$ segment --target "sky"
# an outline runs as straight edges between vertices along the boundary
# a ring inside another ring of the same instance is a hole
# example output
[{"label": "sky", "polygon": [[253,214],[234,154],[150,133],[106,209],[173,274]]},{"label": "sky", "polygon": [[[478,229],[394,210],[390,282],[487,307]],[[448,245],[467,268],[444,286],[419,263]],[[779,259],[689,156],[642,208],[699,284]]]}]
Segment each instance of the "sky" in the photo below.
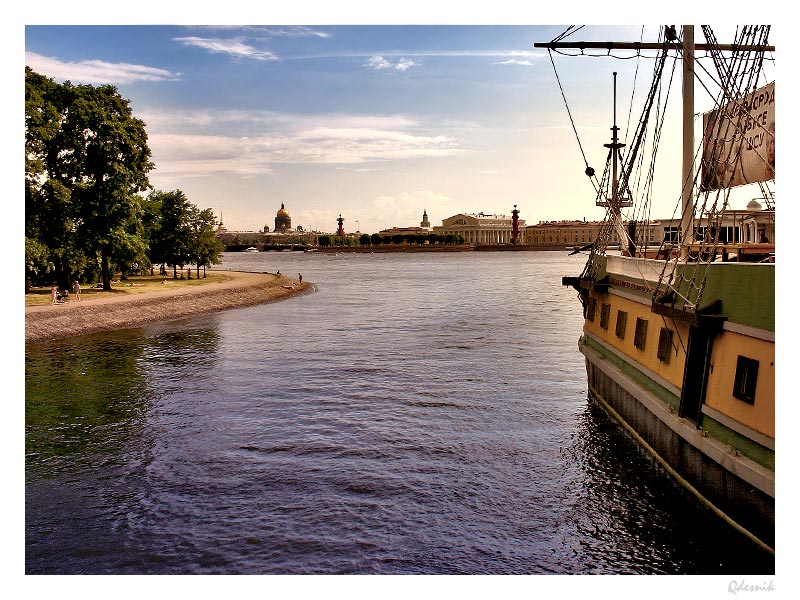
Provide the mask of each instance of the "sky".
[{"label": "sky", "polygon": [[[326,24],[324,19],[253,15],[242,25],[224,25],[213,17],[186,25],[139,24],[73,17],[64,24],[24,25],[24,64],[59,82],[114,85],[145,124],[155,167],[148,179],[157,190],[181,189],[198,208],[212,208],[229,230],[273,229],[276,211],[284,204],[296,227],[333,233],[341,214],[346,231],[373,233],[385,228],[419,226],[424,209],[433,225],[457,213],[511,214],[515,204],[528,225],[547,220],[603,218],[603,209],[595,206],[595,192],[584,172],[583,148],[589,164],[602,174],[613,117],[613,72],[618,71],[618,119],[626,118],[632,86],[644,91],[653,61],[555,56],[556,71],[547,51],[532,47],[564,33],[567,25],[539,25],[530,14],[522,21],[532,25],[504,25],[519,21],[500,14],[495,26],[452,20],[399,24],[388,16]],[[570,40],[655,40],[657,28],[633,25],[585,27]],[[664,183],[654,201],[653,218],[672,217],[678,197],[679,165],[674,159],[657,181]],[[677,135],[664,135],[666,148],[677,143]],[[572,114],[581,145],[569,122]]]}]

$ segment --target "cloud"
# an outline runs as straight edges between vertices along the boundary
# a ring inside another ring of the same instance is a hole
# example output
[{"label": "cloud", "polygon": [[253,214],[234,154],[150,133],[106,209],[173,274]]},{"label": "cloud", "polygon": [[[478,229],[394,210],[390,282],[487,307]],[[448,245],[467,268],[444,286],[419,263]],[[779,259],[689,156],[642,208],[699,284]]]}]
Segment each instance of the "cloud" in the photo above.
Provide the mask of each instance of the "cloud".
[{"label": "cloud", "polygon": [[411,224],[415,225],[421,222],[423,211],[427,211],[431,225],[441,224],[441,220],[464,210],[456,200],[446,194],[428,189],[423,189],[409,192],[401,192],[391,195],[382,195],[375,198],[369,203],[367,214],[380,215],[381,228],[400,227],[407,227]]},{"label": "cloud", "polygon": [[235,31],[250,35],[266,37],[283,37],[294,38],[309,37],[328,38],[332,36],[329,33],[302,26],[275,27],[271,26],[259,26],[247,25],[243,26],[235,25],[204,25],[189,27],[196,29],[220,31]]},{"label": "cloud", "polygon": [[173,81],[180,79],[180,74],[157,68],[125,63],[113,63],[97,60],[88,60],[76,62],[65,62],[55,58],[43,56],[32,52],[26,52],[25,58],[27,66],[42,75],[61,81],[69,81],[80,84],[109,84],[116,85],[133,83],[139,81]]},{"label": "cloud", "polygon": [[274,61],[280,59],[271,52],[259,50],[247,44],[240,38],[223,39],[219,38],[206,38],[191,36],[189,37],[183,37],[173,38],[173,40],[187,46],[198,47],[207,50],[212,53],[225,54],[238,58],[246,58],[263,61]]},{"label": "cloud", "polygon": [[330,33],[315,30],[308,27],[296,26],[277,29],[272,27],[264,28],[261,32],[271,36],[294,37],[313,37],[326,38],[330,37]]},{"label": "cloud", "polygon": [[300,115],[258,110],[208,110],[170,111],[164,109],[151,112],[146,110],[137,112],[137,117],[141,118],[148,126],[163,132],[221,131],[225,131],[229,135],[249,135],[254,131],[266,132],[275,130],[288,131],[299,131],[328,126],[334,122],[337,127],[352,128],[402,129],[418,127],[419,123],[415,120],[403,115],[378,115],[330,114],[308,114]]},{"label": "cloud", "polygon": [[534,64],[531,60],[509,59],[508,60],[502,61],[494,64],[505,65],[515,65],[530,66],[534,66]]},{"label": "cloud", "polygon": [[403,116],[357,115],[293,115],[265,112],[231,111],[227,113],[193,111],[189,113],[170,113],[136,114],[147,124],[148,140],[159,175],[205,176],[226,173],[251,176],[271,173],[276,164],[332,165],[357,165],[368,167],[392,161],[452,156],[464,153],[458,140],[450,136],[422,134],[418,122]]},{"label": "cloud", "polygon": [[419,66],[421,63],[402,57],[398,58],[395,62],[392,62],[380,55],[375,55],[370,57],[364,66],[376,70],[394,70],[403,72],[414,66]]}]

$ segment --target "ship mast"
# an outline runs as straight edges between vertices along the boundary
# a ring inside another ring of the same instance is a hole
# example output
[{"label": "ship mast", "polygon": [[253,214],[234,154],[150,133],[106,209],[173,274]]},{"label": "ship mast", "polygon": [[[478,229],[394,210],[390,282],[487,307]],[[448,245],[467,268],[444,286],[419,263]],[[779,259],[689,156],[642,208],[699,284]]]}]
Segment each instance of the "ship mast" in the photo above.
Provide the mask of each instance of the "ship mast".
[{"label": "ship mast", "polygon": [[[613,226],[617,229],[617,234],[621,242],[626,239],[627,235],[623,225],[621,208],[632,206],[632,202],[626,200],[626,195],[620,193],[619,189],[619,151],[626,145],[619,142],[616,107],[617,91],[617,73],[613,72],[613,111],[612,142],[603,146],[610,149],[612,161],[612,169],[611,198],[595,203],[599,206],[603,206],[609,208],[613,217]],[[630,250],[630,244],[628,246]]]},{"label": "ship mast", "polygon": [[[685,24],[682,28],[683,38],[682,42],[677,41],[674,34],[663,43],[629,42],[556,42],[534,43],[534,48],[545,48],[550,50],[571,49],[578,49],[582,51],[589,49],[610,51],[615,50],[663,50],[666,45],[669,49],[681,51],[683,56],[683,110],[682,123],[683,133],[682,156],[682,209],[681,232],[684,246],[691,241],[693,219],[694,215],[692,197],[694,177],[694,52],[713,48],[724,51],[751,51],[755,50],[774,51],[775,46],[759,46],[728,44],[718,44],[714,45],[694,43],[694,26]],[[613,192],[611,201],[613,205],[618,206],[616,175],[615,168]]]},{"label": "ship mast", "polygon": [[694,105],[694,26],[686,24],[683,28],[683,80],[682,84],[683,100],[683,107],[682,124],[683,128],[682,161],[682,190],[681,249],[681,254],[685,256],[687,244],[692,243],[694,214],[692,197],[694,177],[694,125],[693,121]]}]

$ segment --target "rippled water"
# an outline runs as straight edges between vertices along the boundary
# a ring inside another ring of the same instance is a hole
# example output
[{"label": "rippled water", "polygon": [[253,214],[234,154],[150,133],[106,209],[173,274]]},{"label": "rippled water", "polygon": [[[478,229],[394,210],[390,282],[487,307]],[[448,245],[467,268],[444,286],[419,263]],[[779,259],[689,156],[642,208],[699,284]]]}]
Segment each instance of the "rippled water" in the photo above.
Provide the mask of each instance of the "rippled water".
[{"label": "rippled water", "polygon": [[276,303],[26,348],[26,572],[31,573],[431,574],[772,573],[774,563],[702,510],[636,449],[604,413],[588,404],[584,365],[576,344],[581,326],[580,307],[572,291],[560,285],[561,275],[578,273],[582,259],[556,252],[474,253],[318,255],[279,253],[225,255],[223,268],[303,274],[316,291]]}]

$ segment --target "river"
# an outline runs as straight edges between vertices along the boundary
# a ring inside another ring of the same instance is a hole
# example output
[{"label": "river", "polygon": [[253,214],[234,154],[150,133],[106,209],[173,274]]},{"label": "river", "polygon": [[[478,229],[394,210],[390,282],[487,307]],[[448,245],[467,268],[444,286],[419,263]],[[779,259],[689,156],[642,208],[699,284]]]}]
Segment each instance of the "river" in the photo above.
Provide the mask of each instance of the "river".
[{"label": "river", "polygon": [[639,450],[603,412],[587,402],[586,370],[576,344],[583,321],[574,291],[561,285],[561,275],[578,275],[584,258],[559,252],[491,252],[335,255],[273,252],[223,255],[222,269],[280,272],[313,283],[315,291],[278,302],[126,330],[27,346],[25,355],[25,569],[28,574],[704,574],[774,573],[774,562],[706,512]]}]

